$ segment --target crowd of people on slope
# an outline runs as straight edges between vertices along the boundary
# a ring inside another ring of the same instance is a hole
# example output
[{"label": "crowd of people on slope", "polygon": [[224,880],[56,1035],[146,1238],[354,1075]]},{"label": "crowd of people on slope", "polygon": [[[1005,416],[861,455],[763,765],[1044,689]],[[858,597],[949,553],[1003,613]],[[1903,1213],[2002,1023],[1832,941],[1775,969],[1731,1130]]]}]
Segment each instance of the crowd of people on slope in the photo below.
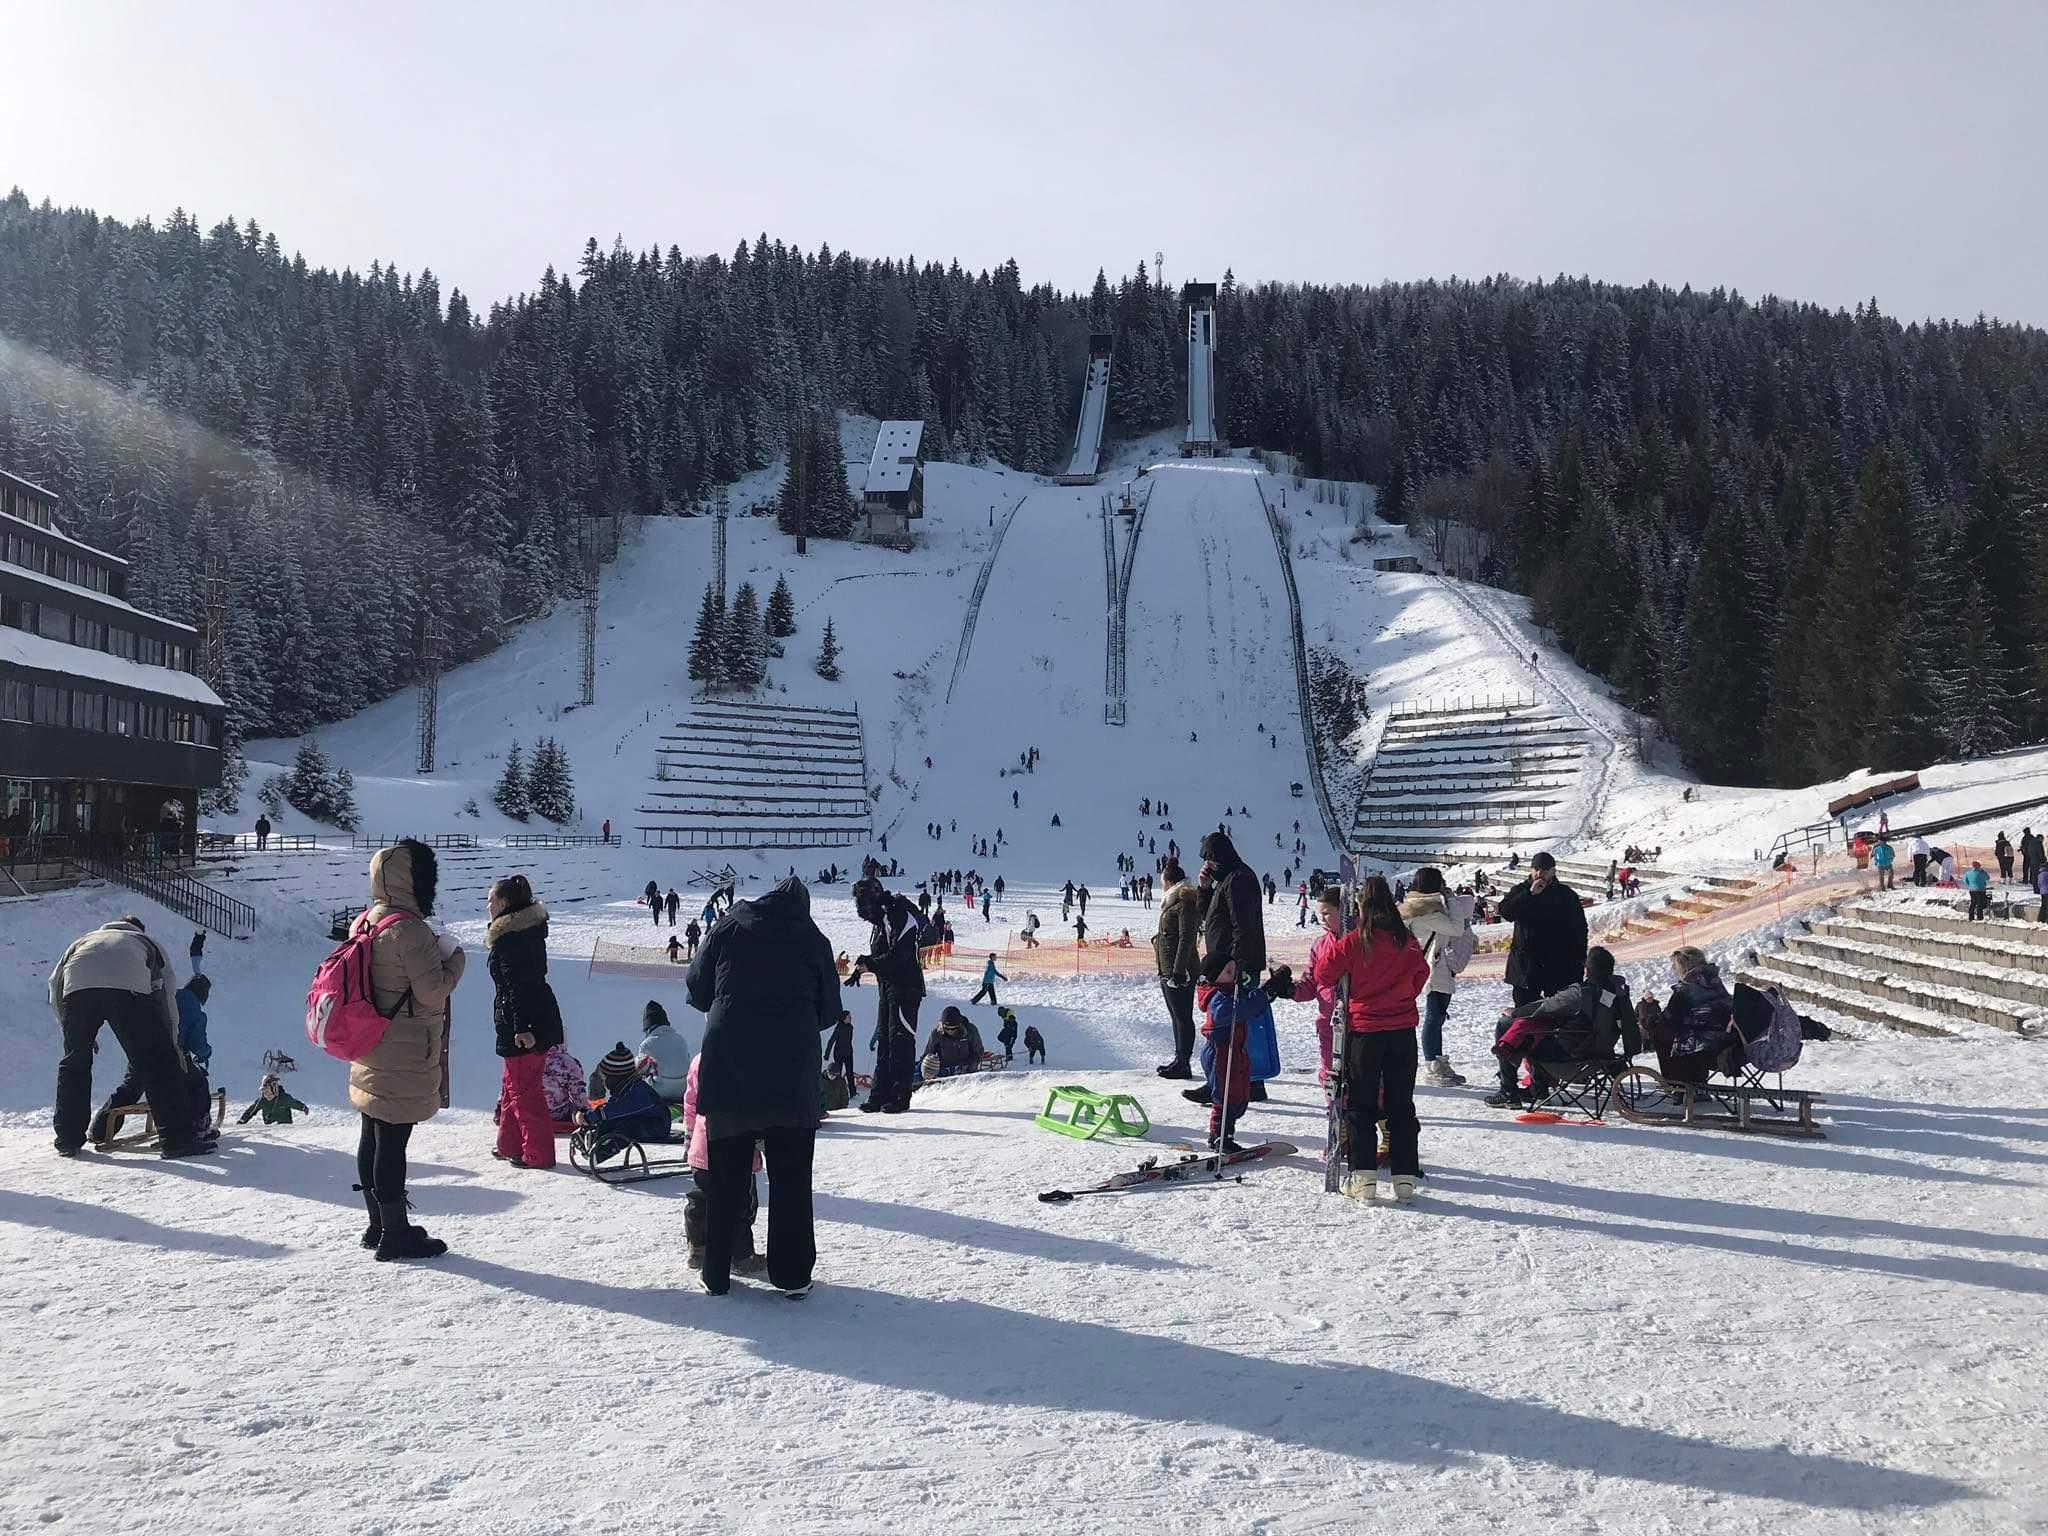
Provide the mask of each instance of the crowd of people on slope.
[{"label": "crowd of people on slope", "polygon": [[[1966,915],[1970,921],[1984,921],[1990,916],[1994,878],[1981,859],[1973,859],[1965,870],[1956,852],[1930,844],[1924,835],[1915,834],[1906,845],[1915,887],[1963,890],[1967,897]],[[2001,828],[1991,849],[1997,880],[2014,884],[2016,860],[2020,869],[2018,884],[2038,899],[2036,922],[2048,922],[2048,854],[2042,835],[2025,826],[2016,845]],[[1887,828],[1879,831],[1874,840],[1859,834],[1858,846],[1876,872],[1880,892],[1896,889],[1898,852]]]}]

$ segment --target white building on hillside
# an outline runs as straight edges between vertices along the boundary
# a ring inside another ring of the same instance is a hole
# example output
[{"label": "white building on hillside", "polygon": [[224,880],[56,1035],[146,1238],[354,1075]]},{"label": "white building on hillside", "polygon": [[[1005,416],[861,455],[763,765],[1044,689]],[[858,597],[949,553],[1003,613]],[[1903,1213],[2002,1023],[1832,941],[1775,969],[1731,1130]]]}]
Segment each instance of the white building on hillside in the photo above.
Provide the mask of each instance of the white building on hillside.
[{"label": "white building on hillside", "polygon": [[909,543],[912,520],[923,518],[922,436],[925,424],[921,421],[884,421],[880,425],[862,497],[868,539],[902,545]]}]

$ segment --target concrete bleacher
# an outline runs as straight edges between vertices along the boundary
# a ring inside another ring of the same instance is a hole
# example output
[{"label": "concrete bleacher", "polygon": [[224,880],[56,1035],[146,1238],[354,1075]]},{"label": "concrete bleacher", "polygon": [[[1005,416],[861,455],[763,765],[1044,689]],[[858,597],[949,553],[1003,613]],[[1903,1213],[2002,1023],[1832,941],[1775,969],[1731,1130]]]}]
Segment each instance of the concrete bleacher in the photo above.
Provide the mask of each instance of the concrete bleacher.
[{"label": "concrete bleacher", "polygon": [[1351,842],[1364,857],[1395,863],[1499,863],[1516,851],[1529,852],[1569,834],[1568,816],[1589,745],[1582,725],[1529,695],[1495,700],[1448,700],[1401,708],[1388,720],[1354,810]]},{"label": "concrete bleacher", "polygon": [[1739,978],[1755,986],[1776,985],[1802,1011],[1846,1021],[1875,1023],[1908,1033],[1939,1037],[1957,1035],[1975,1024],[2026,1035],[2048,1029],[2048,926],[2018,917],[1969,922],[1960,908],[1943,901],[1905,902],[1866,901],[1844,907],[1837,916],[1813,922],[1810,931],[1788,935],[1782,950],[1755,958]]},{"label": "concrete bleacher", "polygon": [[654,775],[636,821],[643,847],[750,849],[865,846],[874,836],[862,723],[858,712],[745,700],[705,700],[658,741]]}]

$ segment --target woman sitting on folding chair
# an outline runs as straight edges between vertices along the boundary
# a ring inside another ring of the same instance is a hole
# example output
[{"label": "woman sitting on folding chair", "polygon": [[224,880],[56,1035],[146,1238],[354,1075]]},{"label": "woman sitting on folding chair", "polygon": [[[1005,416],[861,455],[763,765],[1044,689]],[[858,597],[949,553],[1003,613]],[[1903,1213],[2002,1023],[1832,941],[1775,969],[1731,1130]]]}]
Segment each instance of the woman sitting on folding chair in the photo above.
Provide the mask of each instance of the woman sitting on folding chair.
[{"label": "woman sitting on folding chair", "polygon": [[1733,999],[1714,964],[1696,947],[1686,946],[1673,952],[1670,963],[1677,982],[1662,1011],[1653,1013],[1654,1003],[1644,1008],[1643,1033],[1657,1051],[1660,1074],[1671,1081],[1704,1084],[1732,1040]]}]

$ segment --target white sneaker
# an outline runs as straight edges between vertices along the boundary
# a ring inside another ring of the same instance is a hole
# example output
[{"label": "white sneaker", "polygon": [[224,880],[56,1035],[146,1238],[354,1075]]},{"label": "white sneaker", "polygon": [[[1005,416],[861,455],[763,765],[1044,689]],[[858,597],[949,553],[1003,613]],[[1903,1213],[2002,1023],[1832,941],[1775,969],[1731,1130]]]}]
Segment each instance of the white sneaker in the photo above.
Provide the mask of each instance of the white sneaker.
[{"label": "white sneaker", "polygon": [[1464,1086],[1468,1080],[1453,1068],[1447,1057],[1438,1057],[1427,1064],[1429,1077],[1432,1083],[1443,1086]]},{"label": "white sneaker", "polygon": [[1353,1170],[1347,1174],[1343,1184],[1343,1194],[1353,1201],[1370,1204],[1376,1202],[1377,1174],[1372,1170]]},{"label": "white sneaker", "polygon": [[1396,1175],[1393,1180],[1393,1191],[1396,1202],[1403,1204],[1412,1203],[1418,1192],[1418,1180],[1412,1175]]}]

